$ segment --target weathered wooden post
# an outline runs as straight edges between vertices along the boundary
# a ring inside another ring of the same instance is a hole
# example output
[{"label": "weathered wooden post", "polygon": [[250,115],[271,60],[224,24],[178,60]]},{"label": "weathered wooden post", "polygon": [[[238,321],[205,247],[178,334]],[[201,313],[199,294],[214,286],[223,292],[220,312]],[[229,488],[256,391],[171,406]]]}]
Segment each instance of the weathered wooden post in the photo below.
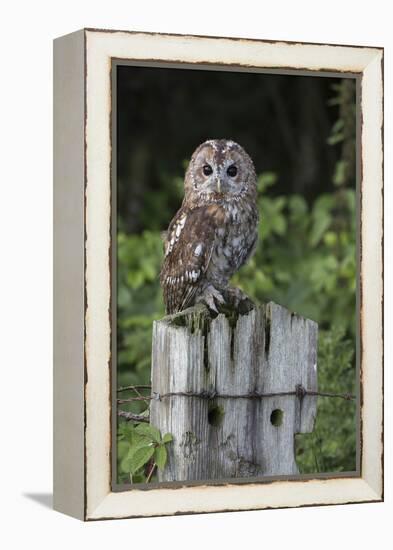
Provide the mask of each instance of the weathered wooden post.
[{"label": "weathered wooden post", "polygon": [[198,306],[155,322],[153,330],[152,375],[152,390],[155,398],[151,401],[150,422],[164,433],[171,432],[174,441],[168,446],[168,462],[165,470],[159,473],[159,481],[203,480],[260,476],[289,475],[298,473],[294,455],[294,437],[296,433],[312,432],[317,406],[315,396],[305,394],[301,390],[317,391],[317,323],[299,316],[274,303],[255,307],[246,314],[237,316],[220,314],[213,320],[205,307]]}]

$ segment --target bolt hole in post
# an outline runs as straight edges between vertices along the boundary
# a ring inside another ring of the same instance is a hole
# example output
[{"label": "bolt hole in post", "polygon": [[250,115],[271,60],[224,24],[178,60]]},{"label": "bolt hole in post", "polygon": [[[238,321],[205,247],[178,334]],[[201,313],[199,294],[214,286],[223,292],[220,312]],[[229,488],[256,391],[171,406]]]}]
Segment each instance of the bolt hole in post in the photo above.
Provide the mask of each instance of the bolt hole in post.
[{"label": "bolt hole in post", "polygon": [[284,414],[282,410],[280,409],[274,409],[271,414],[270,419],[272,425],[276,427],[282,426]]},{"label": "bolt hole in post", "polygon": [[208,421],[209,425],[216,427],[219,427],[222,423],[224,416],[224,411],[223,407],[219,406],[215,406],[211,408],[210,408],[208,412]]}]

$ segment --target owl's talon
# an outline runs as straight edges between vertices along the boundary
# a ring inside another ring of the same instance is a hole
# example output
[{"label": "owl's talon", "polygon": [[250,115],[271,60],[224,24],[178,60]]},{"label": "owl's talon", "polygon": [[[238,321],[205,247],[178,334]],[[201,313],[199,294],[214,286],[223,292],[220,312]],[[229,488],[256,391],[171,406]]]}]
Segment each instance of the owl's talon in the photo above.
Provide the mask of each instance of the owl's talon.
[{"label": "owl's talon", "polygon": [[213,286],[209,285],[199,297],[196,302],[204,302],[208,307],[211,310],[218,314],[219,312],[217,308],[216,302],[220,305],[224,304],[225,300],[220,292]]},{"label": "owl's talon", "polygon": [[214,298],[211,296],[205,296],[203,300],[205,302],[209,309],[213,311],[218,314],[219,313],[214,301]]},{"label": "owl's talon", "polygon": [[239,288],[235,287],[230,287],[226,289],[226,297],[229,302],[237,309],[242,302],[251,302],[249,296],[245,293]]}]

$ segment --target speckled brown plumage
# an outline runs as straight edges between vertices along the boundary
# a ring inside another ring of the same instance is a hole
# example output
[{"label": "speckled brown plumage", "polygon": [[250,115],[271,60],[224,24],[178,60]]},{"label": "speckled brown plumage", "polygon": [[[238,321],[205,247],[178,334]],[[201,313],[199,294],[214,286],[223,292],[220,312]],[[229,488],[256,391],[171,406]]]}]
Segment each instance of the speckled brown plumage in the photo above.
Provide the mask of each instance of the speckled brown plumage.
[{"label": "speckled brown plumage", "polygon": [[256,181],[255,170],[251,159],[241,146],[230,140],[208,140],[199,146],[193,154],[185,176],[185,196],[181,207],[171,222],[164,238],[165,256],[161,270],[160,279],[167,313],[174,313],[182,310],[199,301],[204,301],[212,309],[225,300],[221,293],[228,288],[229,279],[248,259],[254,250],[257,239],[258,212],[256,202]]}]

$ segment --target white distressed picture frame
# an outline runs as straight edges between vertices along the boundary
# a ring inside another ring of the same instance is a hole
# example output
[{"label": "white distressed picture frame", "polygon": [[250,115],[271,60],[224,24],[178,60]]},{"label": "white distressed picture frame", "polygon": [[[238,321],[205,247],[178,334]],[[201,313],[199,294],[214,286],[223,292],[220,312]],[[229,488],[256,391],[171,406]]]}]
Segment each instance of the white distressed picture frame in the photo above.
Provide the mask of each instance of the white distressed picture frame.
[{"label": "white distressed picture frame", "polygon": [[[379,48],[279,42],[85,29],[55,40],[54,51],[54,206],[55,222],[54,245],[55,307],[54,354],[54,509],[84,520],[90,520],[177,514],[381,501],[383,496],[383,255],[383,50]],[[359,291],[360,439],[360,473],[355,476],[281,480],[253,483],[152,488],[114,492],[111,488],[111,325],[112,319],[111,272],[112,209],[111,184],[111,69],[113,59],[150,63],[195,65],[206,64],[230,67],[234,70],[257,70],[282,74],[354,74],[358,80],[360,118],[359,135],[360,170],[358,176],[359,202]]]}]

